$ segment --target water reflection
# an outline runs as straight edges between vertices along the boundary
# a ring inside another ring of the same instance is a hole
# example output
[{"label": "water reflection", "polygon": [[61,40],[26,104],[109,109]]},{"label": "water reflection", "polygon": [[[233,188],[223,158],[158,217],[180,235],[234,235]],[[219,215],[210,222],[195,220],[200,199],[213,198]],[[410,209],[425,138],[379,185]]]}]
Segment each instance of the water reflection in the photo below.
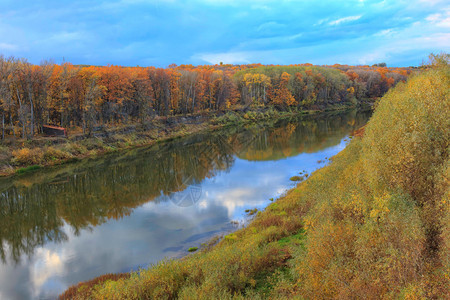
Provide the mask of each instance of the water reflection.
[{"label": "water reflection", "polygon": [[288,179],[302,170],[310,172],[319,167],[318,161],[335,154],[346,145],[342,140],[346,135],[366,122],[369,114],[355,112],[311,118],[286,120],[270,127],[235,128],[209,134],[204,134],[110,156],[10,179],[0,180],[0,255],[3,262],[0,266],[0,299],[23,299],[41,297],[53,297],[70,285],[105,273],[127,271],[169,257],[184,255],[188,247],[199,245],[214,235],[234,229],[230,221],[244,219],[244,209],[266,206],[269,198],[276,196],[292,185]]}]

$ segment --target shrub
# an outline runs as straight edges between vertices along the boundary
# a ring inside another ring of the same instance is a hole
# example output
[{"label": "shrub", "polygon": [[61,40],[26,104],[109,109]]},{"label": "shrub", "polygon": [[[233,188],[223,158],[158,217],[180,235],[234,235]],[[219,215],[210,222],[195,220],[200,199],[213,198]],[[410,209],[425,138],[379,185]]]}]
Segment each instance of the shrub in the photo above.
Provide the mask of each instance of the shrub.
[{"label": "shrub", "polygon": [[8,148],[8,147],[0,145],[0,161],[6,161],[10,158],[11,154]]},{"label": "shrub", "polygon": [[236,234],[232,233],[230,234],[229,234],[225,236],[224,237],[225,240],[228,241],[234,241],[238,239],[236,238],[238,238]]},{"label": "shrub", "polygon": [[104,145],[103,141],[101,139],[95,138],[90,138],[83,141],[83,146],[88,150],[99,150],[103,149]]},{"label": "shrub", "polygon": [[25,147],[25,148],[14,150],[13,153],[14,158],[13,161],[18,164],[23,165],[32,165],[39,164],[41,163],[43,158],[43,154],[42,150],[37,148],[33,149],[30,149]]},{"label": "shrub", "polygon": [[55,147],[49,146],[51,147],[47,147],[44,154],[44,160],[47,161],[62,160],[72,158],[72,154],[62,150],[54,148]]},{"label": "shrub", "polygon": [[301,284],[299,292],[307,298],[334,298],[337,294],[341,298],[396,298],[401,295],[408,297],[415,294],[422,298],[445,298],[448,275],[441,267],[449,264],[442,252],[446,250],[446,228],[445,210],[448,194],[448,178],[450,125],[447,117],[450,106],[448,66],[444,69],[433,69],[418,75],[391,91],[381,100],[362,137],[354,138],[346,149],[333,158],[333,163],[317,172],[307,181],[301,198],[312,202],[313,206],[304,220],[307,226],[307,239],[305,251],[298,259],[297,268]]},{"label": "shrub", "polygon": [[91,280],[77,284],[77,285],[72,286],[68,289],[61,295],[59,297],[60,300],[71,299],[75,299],[73,298],[80,299],[86,298],[91,292],[92,288],[97,284],[112,280],[117,280],[130,277],[130,273],[120,273],[118,274],[106,274]]},{"label": "shrub", "polygon": [[64,151],[69,153],[73,156],[85,154],[88,151],[86,147],[83,145],[79,143],[68,143],[63,146]]},{"label": "shrub", "polygon": [[227,113],[223,115],[212,120],[213,125],[214,124],[227,125],[232,125],[237,124],[241,122],[241,117],[235,113],[231,112],[227,112]]},{"label": "shrub", "polygon": [[364,161],[366,168],[372,170],[368,174],[368,178],[374,187],[382,189],[383,187],[398,188],[408,192],[417,201],[422,202],[433,199],[433,194],[438,191],[430,188],[448,159],[448,151],[450,124],[448,116],[450,109],[450,80],[442,70],[431,70],[426,73],[413,77],[405,84],[400,85],[385,96],[379,104],[375,113],[366,127],[365,134],[363,141],[365,157]]}]

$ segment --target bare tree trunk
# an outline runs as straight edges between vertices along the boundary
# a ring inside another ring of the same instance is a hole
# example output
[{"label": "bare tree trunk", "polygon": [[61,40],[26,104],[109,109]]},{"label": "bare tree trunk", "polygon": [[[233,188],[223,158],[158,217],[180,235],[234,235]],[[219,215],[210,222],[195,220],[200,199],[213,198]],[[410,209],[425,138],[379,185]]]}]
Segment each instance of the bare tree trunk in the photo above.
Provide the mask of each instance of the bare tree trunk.
[{"label": "bare tree trunk", "polygon": [[211,109],[212,101],[211,88],[209,88],[209,109]]},{"label": "bare tree trunk", "polygon": [[192,108],[192,113],[196,112],[195,111],[195,97],[196,99],[195,93],[196,91],[194,87],[193,99]]},{"label": "bare tree trunk", "polygon": [[5,117],[3,112],[2,115],[2,139],[5,139]]},{"label": "bare tree trunk", "polygon": [[31,117],[31,121],[30,128],[31,132],[30,133],[32,137],[34,134],[34,107],[32,97],[30,97],[30,101]]},{"label": "bare tree trunk", "polygon": [[63,127],[65,126],[63,126],[64,112],[64,96],[62,91],[60,91],[60,98],[61,104],[60,121],[60,126]]},{"label": "bare tree trunk", "polygon": [[192,83],[191,81],[191,86],[190,84],[188,95],[186,101],[185,110],[185,114],[188,113],[188,104],[190,97],[191,99],[192,87]]},{"label": "bare tree trunk", "polygon": [[25,118],[22,106],[22,103],[18,89],[16,89],[16,93],[18,98],[19,104],[20,117],[22,125],[22,138],[25,138]]},{"label": "bare tree trunk", "polygon": [[266,104],[266,87],[264,84],[264,93],[263,91],[264,99],[264,104]]},{"label": "bare tree trunk", "polygon": [[82,119],[82,130],[84,136],[86,132],[86,118],[85,114],[86,114],[84,110],[83,109],[82,117],[83,121]]},{"label": "bare tree trunk", "polygon": [[10,122],[13,133],[14,139],[16,137],[14,125],[12,119],[12,115],[10,112]]}]

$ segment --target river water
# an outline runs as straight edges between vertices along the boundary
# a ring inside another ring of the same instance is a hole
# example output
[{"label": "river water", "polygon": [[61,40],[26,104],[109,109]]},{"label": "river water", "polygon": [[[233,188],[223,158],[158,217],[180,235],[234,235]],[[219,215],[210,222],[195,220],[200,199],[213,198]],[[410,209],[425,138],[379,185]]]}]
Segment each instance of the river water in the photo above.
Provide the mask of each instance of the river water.
[{"label": "river water", "polygon": [[289,179],[303,171],[310,173],[326,164],[328,159],[344,148],[352,131],[364,125],[370,116],[370,112],[349,111],[345,113],[293,118],[259,126],[237,127],[192,136],[172,141],[49,169],[39,170],[34,173],[0,180],[0,299],[53,299],[71,285],[107,273],[125,272],[138,269],[166,258],[176,258],[187,254],[190,247],[199,247],[213,237],[235,230],[250,219],[245,211],[254,208],[263,209],[275,198],[296,185]]}]

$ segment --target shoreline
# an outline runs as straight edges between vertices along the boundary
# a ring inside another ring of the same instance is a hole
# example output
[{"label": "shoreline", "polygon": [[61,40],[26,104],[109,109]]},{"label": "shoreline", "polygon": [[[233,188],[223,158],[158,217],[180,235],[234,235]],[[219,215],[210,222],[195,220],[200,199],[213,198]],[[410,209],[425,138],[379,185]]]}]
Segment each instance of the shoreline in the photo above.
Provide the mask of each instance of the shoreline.
[{"label": "shoreline", "polygon": [[[209,115],[199,114],[187,116],[175,116],[163,118],[156,118],[150,123],[144,125],[136,124],[112,128],[96,133],[92,136],[74,135],[66,138],[40,137],[29,140],[13,140],[7,145],[3,142],[0,146],[0,158],[5,161],[0,167],[0,178],[9,178],[23,174],[76,162],[87,159],[92,159],[113,153],[143,147],[149,147],[161,142],[165,142],[203,132],[213,131],[232,126],[244,126],[265,124],[287,118],[336,112],[337,113],[360,108],[351,106],[344,106],[318,110],[288,111],[264,110],[266,111],[250,110],[246,112],[237,111],[227,112],[220,115],[213,114]],[[371,109],[370,105],[362,109]],[[23,145],[23,147],[16,146]]]}]

